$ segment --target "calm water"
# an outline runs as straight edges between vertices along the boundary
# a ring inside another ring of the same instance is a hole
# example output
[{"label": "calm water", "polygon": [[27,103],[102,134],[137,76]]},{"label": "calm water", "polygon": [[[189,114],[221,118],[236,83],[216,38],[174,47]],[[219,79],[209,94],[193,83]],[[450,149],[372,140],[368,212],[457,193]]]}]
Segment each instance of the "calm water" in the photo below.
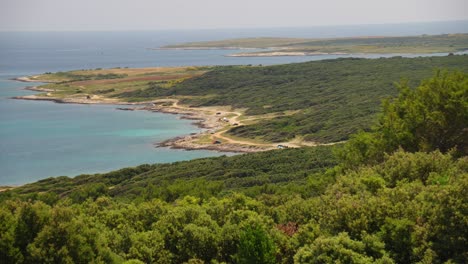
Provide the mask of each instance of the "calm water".
[{"label": "calm water", "polygon": [[220,50],[186,51],[153,50],[147,49],[173,43],[241,37],[275,36],[294,37],[338,37],[362,35],[405,35],[467,32],[468,21],[441,23],[426,23],[407,25],[383,25],[284,29],[176,31],[140,32],[0,32],[0,185],[21,184],[52,176],[102,172],[145,163],[169,162],[218,155],[222,153],[206,151],[187,151],[153,147],[153,143],[176,136],[200,131],[187,120],[180,120],[177,116],[139,111],[116,111],[114,106],[56,104],[49,102],[12,100],[8,97],[33,93],[22,89],[28,84],[8,80],[15,77],[52,71],[95,68],[200,65],[257,64],[274,64],[343,57],[336,56],[250,58],[236,58],[223,56],[232,52]]},{"label": "calm water", "polygon": [[84,173],[104,172],[127,166],[132,166],[144,163],[170,162],[210,156],[221,155],[217,152],[172,150],[165,148],[154,148],[153,143],[176,136],[200,131],[187,120],[180,120],[174,115],[155,113],[144,111],[116,111],[115,106],[99,105],[86,105],[56,104],[51,102],[12,100],[6,97],[21,94],[26,94],[31,92],[21,90],[24,84],[6,80],[0,80],[0,125],[0,165],[1,169],[0,184],[19,184],[29,182],[50,176],[73,175]]}]

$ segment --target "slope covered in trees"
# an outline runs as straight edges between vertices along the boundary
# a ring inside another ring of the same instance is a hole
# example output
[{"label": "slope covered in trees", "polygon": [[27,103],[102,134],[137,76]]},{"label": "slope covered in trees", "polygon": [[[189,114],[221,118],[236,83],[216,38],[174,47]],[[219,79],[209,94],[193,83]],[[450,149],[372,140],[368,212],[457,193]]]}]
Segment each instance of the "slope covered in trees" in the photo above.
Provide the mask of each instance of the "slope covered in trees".
[{"label": "slope covered in trees", "polygon": [[105,194],[120,199],[131,200],[135,199],[140,200],[157,198],[170,202],[187,195],[193,195],[203,198],[220,195],[233,191],[243,192],[253,196],[263,192],[302,192],[306,195],[316,189],[322,188],[333,179],[325,175],[321,175],[325,170],[337,164],[337,160],[332,153],[332,147],[324,147],[314,148],[289,149],[282,151],[272,151],[229,157],[206,158],[166,164],[143,165],[133,168],[128,168],[104,174],[90,175],[81,175],[73,178],[63,177],[45,179],[14,190],[15,193],[19,193],[28,197],[35,197],[46,191],[62,197],[70,198],[74,201],[82,201],[90,196],[95,197]]},{"label": "slope covered in trees", "polygon": [[431,76],[436,68],[468,70],[468,56],[456,56],[409,58],[398,57],[375,59],[360,59],[352,58],[260,67],[241,67],[235,66],[217,67],[201,76],[185,80],[167,89],[152,87],[146,90],[123,94],[129,98],[142,95],[149,96],[154,89],[154,96],[177,96],[184,98],[181,102],[196,106],[230,105],[236,108],[247,108],[246,115],[256,115],[289,111],[298,111],[293,114],[262,120],[256,123],[233,128],[229,131],[231,135],[277,142],[286,141],[295,137],[303,137],[307,140],[321,142],[333,142],[345,140],[352,134],[361,129],[369,129],[383,99],[397,94],[394,84],[405,78],[411,86],[419,85],[420,81]]},{"label": "slope covered in trees", "polygon": [[[338,160],[330,154],[330,147],[293,150],[282,150],[231,157],[224,157],[161,165],[146,165],[101,175],[49,179],[0,193],[0,258],[7,263],[285,263],[465,263],[468,258],[468,174],[466,146],[468,111],[468,73],[439,73],[415,89],[401,85],[399,96],[385,102],[377,125],[371,131],[358,133],[343,147],[334,147]],[[164,195],[164,191],[182,194],[174,197]],[[207,193],[210,184],[217,186]]]}]

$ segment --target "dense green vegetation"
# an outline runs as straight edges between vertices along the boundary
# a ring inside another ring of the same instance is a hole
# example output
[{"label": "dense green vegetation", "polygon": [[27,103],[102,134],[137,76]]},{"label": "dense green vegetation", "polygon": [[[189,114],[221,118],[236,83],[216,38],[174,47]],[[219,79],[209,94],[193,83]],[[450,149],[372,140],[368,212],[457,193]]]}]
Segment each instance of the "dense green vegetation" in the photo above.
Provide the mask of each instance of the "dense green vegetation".
[{"label": "dense green vegetation", "polygon": [[190,96],[181,102],[196,106],[229,105],[238,108],[248,108],[246,114],[255,115],[293,110],[301,110],[295,114],[263,120],[254,124],[232,128],[229,133],[236,136],[261,139],[276,142],[286,141],[300,135],[307,140],[321,142],[332,142],[346,140],[349,135],[361,129],[367,130],[375,119],[382,99],[398,94],[394,83],[404,79],[408,80],[408,85],[413,86],[419,85],[420,81],[432,75],[437,68],[458,69],[464,72],[468,71],[468,56],[455,56],[414,58],[405,58],[399,57],[375,59],[360,59],[352,58],[260,67],[237,67],[233,66],[217,67],[202,76],[188,79],[167,89],[155,84],[145,90],[126,93],[120,96],[131,98],[141,96]]},{"label": "dense green vegetation", "polygon": [[144,89],[139,89],[125,92],[114,95],[113,96],[113,97],[124,98],[129,101],[149,100],[147,99],[149,98],[155,98],[163,96],[165,96],[167,92],[167,87],[165,87],[167,83],[166,81],[161,81],[157,82],[151,81],[152,82],[148,82]]},{"label": "dense green vegetation", "polygon": [[402,84],[399,96],[385,102],[377,125],[371,131],[358,133],[343,147],[327,147],[281,150],[230,157],[209,158],[171,164],[145,165],[104,174],[52,178],[0,193],[0,259],[6,263],[331,263],[465,263],[468,258],[468,158],[466,154],[468,114],[468,73],[438,73],[414,90]]},{"label": "dense green vegetation", "polygon": [[59,197],[67,197],[75,201],[81,201],[91,196],[95,197],[104,194],[120,199],[131,200],[145,200],[157,198],[170,202],[187,195],[195,195],[201,198],[205,198],[225,194],[231,191],[243,192],[251,196],[264,192],[289,192],[293,191],[308,196],[321,190],[334,179],[327,175],[322,175],[325,169],[332,167],[338,163],[332,152],[331,147],[289,149],[282,151],[273,151],[230,157],[207,158],[166,164],[143,165],[133,168],[128,168],[104,174],[92,175],[81,175],[73,178],[63,177],[45,179],[13,191],[33,198],[44,191],[55,194]]},{"label": "dense green vegetation", "polygon": [[466,129],[468,122],[468,74],[458,73],[449,74],[438,72],[435,77],[424,81],[418,88],[412,90],[404,82],[399,88],[400,92],[398,97],[392,100],[386,100],[383,104],[383,113],[377,125],[372,132],[362,132],[353,136],[341,153],[347,165],[358,166],[364,163],[377,163],[383,160],[383,154],[395,151],[398,147],[408,151],[432,151],[439,150],[444,152],[452,151],[455,156],[468,156],[468,134]]}]

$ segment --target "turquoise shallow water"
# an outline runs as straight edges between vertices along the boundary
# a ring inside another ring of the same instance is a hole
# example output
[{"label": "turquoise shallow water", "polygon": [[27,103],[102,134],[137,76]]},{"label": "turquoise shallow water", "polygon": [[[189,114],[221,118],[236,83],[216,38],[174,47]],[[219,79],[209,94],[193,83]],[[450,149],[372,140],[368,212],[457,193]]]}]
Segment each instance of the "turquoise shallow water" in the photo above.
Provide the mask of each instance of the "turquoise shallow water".
[{"label": "turquoise shallow water", "polygon": [[116,106],[102,105],[88,105],[58,104],[50,102],[36,101],[12,100],[7,97],[23,94],[28,94],[32,92],[22,90],[25,84],[3,79],[0,83],[0,166],[1,170],[0,179],[0,185],[11,184],[21,184],[51,176],[72,175],[110,171],[128,166],[133,166],[145,163],[157,163],[178,161],[210,156],[222,155],[221,153],[210,151],[188,151],[163,148],[154,148],[153,143],[177,136],[199,131],[189,120],[181,120],[175,115],[155,113],[144,111],[117,111]]}]

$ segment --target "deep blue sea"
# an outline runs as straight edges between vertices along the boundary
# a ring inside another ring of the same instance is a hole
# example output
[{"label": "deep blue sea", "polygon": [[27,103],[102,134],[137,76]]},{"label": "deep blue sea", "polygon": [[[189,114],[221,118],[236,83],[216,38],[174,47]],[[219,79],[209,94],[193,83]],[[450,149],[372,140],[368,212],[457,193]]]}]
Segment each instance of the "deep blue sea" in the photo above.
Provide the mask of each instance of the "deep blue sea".
[{"label": "deep blue sea", "polygon": [[[259,64],[264,65],[336,58],[344,56],[284,57],[258,58],[224,57],[234,51],[218,50],[150,50],[164,45],[183,42],[245,37],[338,37],[384,35],[388,36],[453,33],[468,33],[468,21],[387,25],[338,26],[306,28],[252,29],[169,31],[99,32],[0,32],[0,185],[24,184],[48,177],[65,175],[74,176],[79,174],[103,172],[140,164],[170,162],[225,154],[211,151],[190,151],[154,148],[153,143],[166,139],[199,131],[189,120],[179,120],[178,116],[140,111],[115,111],[116,106],[58,104],[50,102],[13,100],[12,96],[32,94],[23,87],[36,84],[12,81],[11,78],[51,71],[98,68],[198,65]],[[370,57],[393,56],[388,54],[365,56]]]}]

